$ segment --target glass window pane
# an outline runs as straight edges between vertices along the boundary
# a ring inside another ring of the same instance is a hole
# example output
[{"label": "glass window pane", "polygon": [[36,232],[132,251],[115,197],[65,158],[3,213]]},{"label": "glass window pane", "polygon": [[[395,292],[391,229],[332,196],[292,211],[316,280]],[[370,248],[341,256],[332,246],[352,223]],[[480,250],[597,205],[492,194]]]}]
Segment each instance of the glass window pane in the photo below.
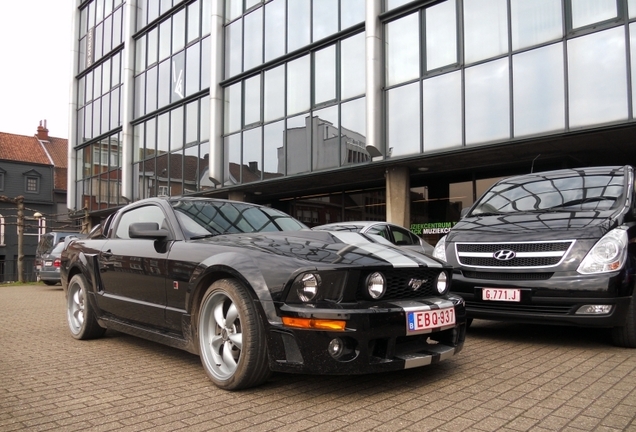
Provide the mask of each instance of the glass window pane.
[{"label": "glass window pane", "polygon": [[285,162],[284,139],[285,132],[284,129],[284,121],[280,121],[275,123],[269,124],[264,127],[264,155],[263,170],[264,179],[279,177],[285,173]]},{"label": "glass window pane", "polygon": [[186,107],[185,119],[186,123],[185,130],[185,145],[187,146],[192,145],[198,142],[198,121],[199,117],[198,106],[198,101],[194,101],[187,104]]},{"label": "glass window pane", "polygon": [[388,10],[401,6],[413,0],[386,0],[386,10]]},{"label": "glass window pane", "polygon": [[199,172],[206,168],[203,166],[204,160],[199,158],[199,150],[198,146],[187,148],[184,152],[185,155],[184,160],[184,189],[183,193],[186,194],[193,193],[200,189],[198,187]]},{"label": "glass window pane", "polygon": [[153,117],[149,119],[146,123],[146,128],[145,132],[146,134],[145,151],[143,157],[145,159],[156,156],[157,136],[157,130],[156,132],[157,125],[157,119]]},{"label": "glass window pane", "polygon": [[207,37],[201,41],[201,47],[202,52],[201,57],[201,83],[200,88],[205,89],[210,87],[211,73],[211,50],[210,46],[211,42],[211,37]]},{"label": "glass window pane", "polygon": [[561,0],[535,0],[530,2],[523,0],[512,0],[511,5],[511,20],[512,42],[513,50],[527,47],[560,38],[563,34],[562,13]]},{"label": "glass window pane", "polygon": [[158,58],[158,28],[155,28],[148,33],[147,57],[147,66],[156,63]]},{"label": "glass window pane", "polygon": [[144,36],[136,41],[135,66],[135,73],[139,73],[145,69],[146,65],[145,61],[147,36]]},{"label": "glass window pane", "polygon": [[224,138],[224,159],[225,163],[224,178],[224,185],[234,185],[240,183],[241,146],[241,133]]},{"label": "glass window pane", "polygon": [[455,0],[449,0],[426,9],[426,66],[427,70],[431,70],[451,64],[457,63],[457,19],[456,4]]},{"label": "glass window pane", "polygon": [[261,180],[262,151],[261,142],[262,138],[261,135],[262,129],[259,127],[243,132],[243,161],[241,169],[242,169],[242,182],[247,183]]},{"label": "glass window pane", "polygon": [[509,88],[509,78],[508,59],[505,58],[470,68],[465,69],[466,139],[467,144],[498,140],[510,137]]},{"label": "glass window pane", "polygon": [[450,73],[423,80],[423,118],[424,152],[462,145],[462,104],[461,71]]},{"label": "glass window pane", "polygon": [[265,62],[285,54],[285,33],[281,27],[281,23],[285,22],[285,0],[275,0],[265,5]]},{"label": "glass window pane", "polygon": [[262,19],[263,8],[259,8],[245,16],[244,53],[244,70],[248,70],[261,64],[262,64],[263,48],[263,17]]},{"label": "glass window pane", "polygon": [[312,144],[312,168],[314,171],[339,166],[340,154],[340,143],[338,115],[338,105],[313,112],[311,135],[315,141]]},{"label": "glass window pane", "polygon": [[519,136],[528,135],[543,132],[563,129],[565,124],[564,77],[563,54],[563,43],[553,45],[515,55],[513,59],[514,135]]},{"label": "glass window pane", "polygon": [[209,95],[200,99],[200,110],[200,142],[202,143],[210,139],[210,100]]},{"label": "glass window pane", "polygon": [[318,1],[313,1],[313,41],[316,41],[335,33],[338,31],[338,15],[336,11],[338,10],[338,0],[322,0]]},{"label": "glass window pane", "polygon": [[570,2],[572,10],[572,26],[574,29],[617,17],[617,4],[616,0],[577,0]]},{"label": "glass window pane", "polygon": [[173,30],[172,41],[173,45],[172,49],[172,53],[175,53],[181,50],[185,47],[186,28],[186,24],[185,20],[186,16],[186,12],[185,9],[182,10],[173,16]]},{"label": "glass window pane", "polygon": [[285,138],[286,156],[287,174],[289,175],[307,172],[310,170],[310,159],[311,155],[310,146],[309,135],[306,124],[310,116],[301,115],[296,117],[287,119],[287,127],[284,133]]},{"label": "glass window pane", "polygon": [[629,18],[633,18],[636,17],[636,0],[628,0],[628,6],[629,14]]},{"label": "glass window pane", "polygon": [[360,114],[365,112],[365,105],[366,101],[364,97],[341,104],[341,164],[346,165],[370,161],[370,157],[366,149],[366,120],[365,116]]},{"label": "glass window pane", "polygon": [[473,0],[464,2],[464,40],[465,62],[470,63],[506,53],[508,51],[507,0]]},{"label": "glass window pane", "polygon": [[230,133],[241,129],[241,83],[239,82],[225,89],[225,133]]},{"label": "glass window pane", "polygon": [[185,95],[184,80],[185,54],[185,50],[180,52],[172,57],[172,89],[171,98],[173,102],[183,99]]},{"label": "glass window pane", "polygon": [[420,99],[419,82],[392,89],[388,91],[387,96],[388,122],[387,120],[388,136],[388,145],[387,157],[392,157],[420,153]]},{"label": "glass window pane", "polygon": [[341,1],[340,5],[341,11],[341,29],[343,30],[353,25],[364,22],[365,18],[365,0],[348,0],[344,1]]},{"label": "glass window pane", "polygon": [[169,148],[169,140],[170,136],[169,133],[170,127],[169,116],[169,112],[159,115],[157,122],[157,154],[160,155],[168,152]]},{"label": "glass window pane", "polygon": [[627,118],[627,86],[625,48],[625,36],[623,26],[607,30],[574,39],[568,41],[568,57],[570,126],[575,127],[608,122]]},{"label": "glass window pane", "polygon": [[416,78],[420,75],[419,60],[419,21],[417,12],[400,19],[386,24],[386,33],[387,85],[393,85]]},{"label": "glass window pane", "polygon": [[200,89],[199,78],[200,69],[201,65],[200,60],[200,44],[198,43],[186,49],[186,63],[185,92],[186,96],[192,95]]},{"label": "glass window pane", "polygon": [[244,124],[247,125],[262,121],[261,120],[261,98],[260,100],[261,93],[260,89],[261,85],[261,76],[258,75],[245,80],[245,86],[244,90],[245,94],[244,109]]},{"label": "glass window pane", "polygon": [[[630,41],[630,50],[631,66],[632,64],[631,71],[632,93],[632,103],[634,104],[636,100],[636,67],[633,66],[636,65],[636,23],[632,23],[629,25]],[[633,1],[636,2],[636,0]]]},{"label": "glass window pane", "polygon": [[169,59],[164,61],[159,65],[158,88],[158,109],[170,103],[170,97],[172,92],[171,73],[171,62]]},{"label": "glass window pane", "polygon": [[303,111],[308,110],[310,106],[310,57],[307,55],[298,59],[292,61],[287,64],[287,114],[294,114]]},{"label": "glass window pane", "polygon": [[242,72],[242,21],[238,20],[225,28],[225,76],[228,78]]},{"label": "glass window pane", "polygon": [[365,32],[347,38],[341,42],[341,99],[345,99],[365,93],[366,89],[365,60]]},{"label": "glass window pane", "polygon": [[159,29],[159,56],[158,60],[160,61],[168,57],[171,53],[171,20],[167,20],[160,24]]},{"label": "glass window pane", "polygon": [[171,136],[170,141],[170,147],[171,151],[177,150],[182,148],[184,143],[184,110],[183,105],[171,111],[171,128],[170,132]]},{"label": "glass window pane", "polygon": [[314,53],[315,65],[315,76],[314,80],[315,104],[319,104],[323,102],[334,100],[336,99],[336,48],[334,44],[330,46]]},{"label": "glass window pane", "polygon": [[146,88],[145,92],[146,96],[146,109],[145,113],[151,112],[157,109],[157,81],[158,67],[154,65],[146,74]]},{"label": "glass window pane", "polygon": [[296,0],[288,2],[288,10],[287,21],[288,33],[287,35],[288,53],[302,47],[310,43],[310,7],[311,3],[310,0]]},{"label": "glass window pane", "polygon": [[265,72],[264,93],[264,120],[267,121],[283,117],[285,114],[285,66],[283,65]]},{"label": "glass window pane", "polygon": [[225,0],[226,12],[225,11],[226,18],[226,22],[232,21],[241,15],[243,11],[243,0]]},{"label": "glass window pane", "polygon": [[191,42],[200,37],[200,4],[198,1],[187,6],[187,43]]}]

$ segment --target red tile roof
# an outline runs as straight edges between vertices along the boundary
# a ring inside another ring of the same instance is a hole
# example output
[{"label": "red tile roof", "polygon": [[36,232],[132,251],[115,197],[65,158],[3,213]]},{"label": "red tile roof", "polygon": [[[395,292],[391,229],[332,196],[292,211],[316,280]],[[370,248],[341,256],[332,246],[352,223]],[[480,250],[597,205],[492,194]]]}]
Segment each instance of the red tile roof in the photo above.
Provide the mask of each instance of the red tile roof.
[{"label": "red tile roof", "polygon": [[45,136],[48,140],[39,141],[38,135],[30,136],[19,135],[0,132],[0,160],[20,162],[54,166],[54,188],[57,190],[67,190],[67,179],[68,157],[67,153],[68,143],[68,139],[57,138],[48,136],[48,130],[46,130]]}]

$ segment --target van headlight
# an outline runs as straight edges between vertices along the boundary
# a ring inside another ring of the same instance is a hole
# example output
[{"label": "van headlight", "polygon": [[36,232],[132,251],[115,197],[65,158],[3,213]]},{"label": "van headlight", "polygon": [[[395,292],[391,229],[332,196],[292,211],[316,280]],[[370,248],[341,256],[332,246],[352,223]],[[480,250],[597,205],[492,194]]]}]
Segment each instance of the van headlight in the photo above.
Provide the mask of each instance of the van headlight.
[{"label": "van headlight", "polygon": [[447,262],[445,248],[446,250],[445,240],[446,236],[443,236],[438,242],[435,247],[433,252],[433,256],[438,259],[445,261]]},{"label": "van headlight", "polygon": [[609,232],[598,241],[587,254],[577,270],[579,273],[586,274],[609,272],[618,270],[624,265],[627,255],[628,236],[625,228],[619,227]]}]

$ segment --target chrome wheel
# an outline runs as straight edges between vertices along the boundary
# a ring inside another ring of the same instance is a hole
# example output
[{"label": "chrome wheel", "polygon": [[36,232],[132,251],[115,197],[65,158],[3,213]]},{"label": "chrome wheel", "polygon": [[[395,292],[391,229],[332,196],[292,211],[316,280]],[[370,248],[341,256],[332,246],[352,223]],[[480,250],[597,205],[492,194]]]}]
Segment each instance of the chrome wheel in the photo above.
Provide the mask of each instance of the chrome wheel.
[{"label": "chrome wheel", "polygon": [[214,283],[203,296],[198,319],[198,336],[201,360],[207,374],[218,387],[228,390],[236,390],[254,386],[264,382],[270,375],[264,329],[257,309],[247,289],[237,281],[232,279],[224,279]]},{"label": "chrome wheel", "polygon": [[74,283],[69,286],[67,316],[70,329],[73,334],[79,334],[83,327],[84,323],[85,301],[84,293],[81,286],[77,283]]},{"label": "chrome wheel", "polygon": [[201,336],[206,343],[204,354],[211,367],[211,372],[216,378],[224,380],[232,376],[236,370],[240,358],[243,345],[243,337],[241,323],[236,305],[225,293],[217,292],[209,297],[203,307],[205,314],[202,318],[203,326],[201,330]]}]

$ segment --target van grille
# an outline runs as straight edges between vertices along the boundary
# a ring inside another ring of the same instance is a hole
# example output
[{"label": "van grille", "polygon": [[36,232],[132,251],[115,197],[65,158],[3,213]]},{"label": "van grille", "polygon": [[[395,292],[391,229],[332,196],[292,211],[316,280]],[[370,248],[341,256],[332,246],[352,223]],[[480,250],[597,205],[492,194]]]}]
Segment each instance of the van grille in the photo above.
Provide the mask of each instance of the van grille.
[{"label": "van grille", "polygon": [[[549,267],[558,265],[563,259],[575,241],[536,242],[516,243],[456,243],[456,250],[459,263],[466,266],[486,268],[519,268],[523,269]],[[495,257],[499,255],[499,259]]]}]

